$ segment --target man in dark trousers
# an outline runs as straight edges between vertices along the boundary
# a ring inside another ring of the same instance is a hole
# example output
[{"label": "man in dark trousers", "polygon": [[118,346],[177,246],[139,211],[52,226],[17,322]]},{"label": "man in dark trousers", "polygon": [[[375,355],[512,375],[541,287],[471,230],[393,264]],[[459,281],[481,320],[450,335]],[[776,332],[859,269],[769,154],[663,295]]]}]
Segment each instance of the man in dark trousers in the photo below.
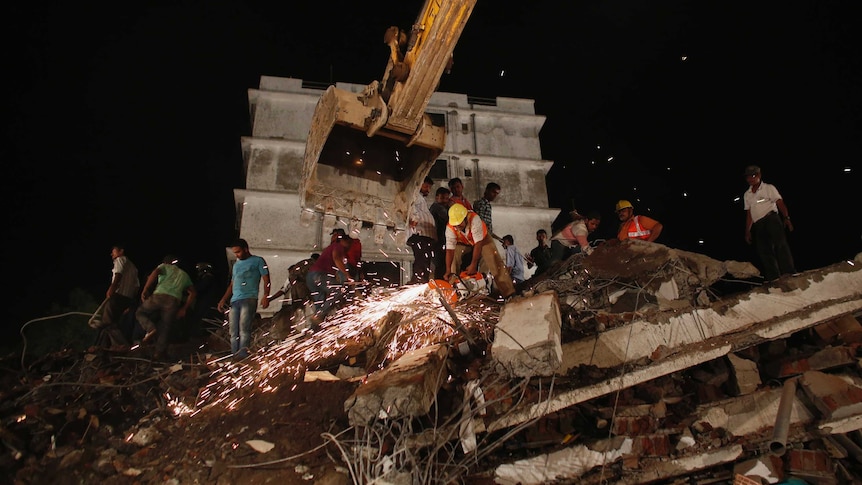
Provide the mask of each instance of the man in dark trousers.
[{"label": "man in dark trousers", "polygon": [[111,252],[113,263],[111,283],[106,292],[106,301],[102,318],[102,328],[110,342],[109,350],[118,351],[128,351],[131,332],[124,332],[121,325],[125,311],[132,309],[137,298],[140,285],[137,268],[125,255],[125,249],[123,245],[119,244],[113,246]]},{"label": "man in dark trousers", "polygon": [[430,280],[432,262],[436,253],[437,232],[434,217],[430,211],[425,197],[429,194],[434,180],[426,176],[415,196],[409,220],[410,229],[413,234],[407,239],[407,243],[411,248],[414,257],[413,268],[413,275],[406,284],[426,283]]},{"label": "man in dark trousers", "polygon": [[746,168],[744,174],[750,188],[743,194],[744,206],[746,213],[745,239],[748,244],[754,244],[763,267],[764,273],[764,278],[767,282],[777,279],[780,275],[796,273],[794,262],[786,236],[785,230],[793,232],[793,226],[791,222],[788,210],[781,195],[775,186],[762,181],[760,167],[752,165]]}]

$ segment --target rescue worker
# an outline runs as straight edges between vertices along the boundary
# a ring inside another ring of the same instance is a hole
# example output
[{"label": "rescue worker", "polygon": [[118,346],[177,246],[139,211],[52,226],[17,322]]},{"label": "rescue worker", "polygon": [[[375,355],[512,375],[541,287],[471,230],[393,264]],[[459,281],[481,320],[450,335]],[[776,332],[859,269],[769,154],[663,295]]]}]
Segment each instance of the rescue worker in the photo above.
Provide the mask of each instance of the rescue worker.
[{"label": "rescue worker", "polygon": [[638,215],[634,215],[634,206],[627,200],[619,200],[616,206],[616,210],[618,217],[621,222],[618,234],[618,238],[621,242],[626,239],[639,239],[651,242],[655,241],[659,236],[663,228],[662,224],[656,220],[646,216]]},{"label": "rescue worker", "polygon": [[465,271],[467,275],[475,275],[480,269],[483,273],[490,272],[494,280],[494,284],[503,298],[507,298],[515,293],[514,285],[501,257],[484,223],[477,213],[469,210],[459,203],[455,203],[449,209],[449,222],[446,228],[446,255],[445,262],[446,272],[444,279],[451,282],[454,277],[460,272],[462,256],[472,248],[471,260]]}]

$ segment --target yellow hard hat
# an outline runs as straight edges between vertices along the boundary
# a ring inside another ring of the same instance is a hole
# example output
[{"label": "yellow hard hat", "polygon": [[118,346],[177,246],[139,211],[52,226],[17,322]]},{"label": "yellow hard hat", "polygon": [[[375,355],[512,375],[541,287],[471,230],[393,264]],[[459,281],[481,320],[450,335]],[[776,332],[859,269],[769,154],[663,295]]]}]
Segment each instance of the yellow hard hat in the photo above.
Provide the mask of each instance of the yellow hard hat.
[{"label": "yellow hard hat", "polygon": [[630,208],[633,209],[633,205],[627,200],[619,200],[616,205],[616,207],[615,211],[619,211],[626,208]]},{"label": "yellow hard hat", "polygon": [[456,226],[460,224],[466,217],[468,211],[465,206],[461,204],[455,203],[450,207],[448,212],[449,218],[449,224]]}]

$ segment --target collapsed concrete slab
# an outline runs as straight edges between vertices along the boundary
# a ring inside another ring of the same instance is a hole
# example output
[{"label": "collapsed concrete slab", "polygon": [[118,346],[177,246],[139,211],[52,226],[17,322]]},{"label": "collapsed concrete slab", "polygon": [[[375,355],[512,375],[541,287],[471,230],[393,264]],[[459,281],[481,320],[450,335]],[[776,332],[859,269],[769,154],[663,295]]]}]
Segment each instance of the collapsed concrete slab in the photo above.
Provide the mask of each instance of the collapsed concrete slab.
[{"label": "collapsed concrete slab", "polygon": [[509,302],[503,309],[495,330],[491,353],[493,360],[501,366],[508,375],[517,377],[546,376],[554,375],[562,360],[560,304],[556,293],[549,291],[537,295]]},{"label": "collapsed concrete slab", "polygon": [[731,305],[722,301],[720,306],[683,312],[659,313],[601,333],[594,337],[563,344],[563,362],[557,373],[564,374],[580,364],[609,368],[650,358],[656,349],[664,347],[673,351],[719,336],[729,336],[737,332],[746,331],[755,324],[760,324],[757,334],[765,338],[777,338],[834,318],[859,311],[862,307],[862,268],[841,262],[830,272],[820,271],[784,279],[781,286],[773,286],[751,291]]},{"label": "collapsed concrete slab", "polygon": [[510,485],[520,484],[525,485],[547,483],[554,480],[569,479],[577,478],[594,467],[613,462],[632,450],[632,440],[627,438],[617,438],[598,443],[592,448],[583,445],[573,446],[565,449],[496,467],[494,481],[499,484]]},{"label": "collapsed concrete slab", "polygon": [[345,403],[344,407],[352,426],[363,426],[375,419],[421,416],[427,414],[433,403],[442,384],[445,380],[445,366],[448,347],[438,344],[406,353],[388,367],[370,375],[365,383],[359,387]]},{"label": "collapsed concrete slab", "polygon": [[851,384],[841,377],[816,371],[808,371],[801,376],[799,383],[804,391],[824,417],[832,419],[839,419],[862,414],[862,388],[856,385]]}]

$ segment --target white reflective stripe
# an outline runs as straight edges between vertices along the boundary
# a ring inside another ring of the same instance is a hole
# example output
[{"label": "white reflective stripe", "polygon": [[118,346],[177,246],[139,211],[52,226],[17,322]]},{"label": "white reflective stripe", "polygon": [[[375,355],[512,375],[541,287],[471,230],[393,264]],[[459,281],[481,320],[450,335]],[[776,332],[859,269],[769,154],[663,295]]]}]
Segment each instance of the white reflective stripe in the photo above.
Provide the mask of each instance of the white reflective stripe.
[{"label": "white reflective stripe", "polygon": [[635,216],[633,220],[635,225],[636,231],[629,231],[627,235],[631,238],[635,238],[643,236],[649,236],[652,232],[649,230],[645,230],[640,226],[639,221],[639,216]]}]

